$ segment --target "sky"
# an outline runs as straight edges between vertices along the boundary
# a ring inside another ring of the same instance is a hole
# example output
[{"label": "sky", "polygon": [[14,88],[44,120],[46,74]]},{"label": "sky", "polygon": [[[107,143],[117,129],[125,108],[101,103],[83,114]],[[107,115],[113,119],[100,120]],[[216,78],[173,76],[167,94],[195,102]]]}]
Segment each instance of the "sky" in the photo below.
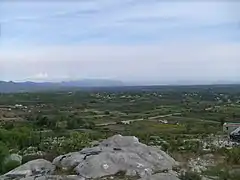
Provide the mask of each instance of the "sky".
[{"label": "sky", "polygon": [[27,81],[52,81],[73,80],[90,78],[107,79],[113,79],[131,82],[153,82],[158,83],[199,82],[240,81],[240,2],[232,0],[228,1],[199,1],[195,0],[183,1],[143,0],[109,0],[49,1],[33,1],[27,0],[13,1],[1,0],[0,5],[0,23],[1,27],[0,46],[0,80]]}]

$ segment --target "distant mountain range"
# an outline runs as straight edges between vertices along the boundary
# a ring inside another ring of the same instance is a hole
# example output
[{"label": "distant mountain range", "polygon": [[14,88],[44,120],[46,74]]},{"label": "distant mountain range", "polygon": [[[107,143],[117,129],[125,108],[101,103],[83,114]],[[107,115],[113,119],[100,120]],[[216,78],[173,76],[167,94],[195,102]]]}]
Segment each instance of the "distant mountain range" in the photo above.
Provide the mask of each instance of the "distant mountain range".
[{"label": "distant mountain range", "polygon": [[230,82],[220,81],[214,83],[198,82],[193,83],[188,81],[186,82],[176,82],[168,83],[146,82],[124,82],[116,80],[102,79],[82,79],[84,80],[73,81],[51,82],[33,82],[29,81],[23,82],[4,81],[0,81],[0,93],[9,93],[28,92],[32,92],[52,90],[88,90],[105,90],[103,91],[111,90],[118,91],[119,89],[124,90],[132,91],[137,89],[142,90],[156,89],[156,87],[162,87],[162,88],[187,86],[194,87],[201,87],[205,88],[210,86],[213,87],[237,87],[239,90],[240,83],[234,81]]},{"label": "distant mountain range", "polygon": [[29,82],[31,81],[23,82],[14,82],[10,81],[8,82],[4,81],[0,81],[0,91],[1,93],[20,92],[31,92],[35,91],[52,90],[58,90],[74,88],[85,88],[90,87],[88,88],[95,87],[111,87],[124,86],[123,82],[115,80],[95,79],[83,79],[85,80],[74,81],[54,82]]}]

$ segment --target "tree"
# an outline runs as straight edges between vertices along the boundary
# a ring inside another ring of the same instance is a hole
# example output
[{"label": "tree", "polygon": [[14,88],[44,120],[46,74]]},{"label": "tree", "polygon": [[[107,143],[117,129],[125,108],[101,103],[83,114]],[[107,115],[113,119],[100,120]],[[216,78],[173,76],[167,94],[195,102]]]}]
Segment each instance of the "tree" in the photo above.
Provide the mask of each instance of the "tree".
[{"label": "tree", "polygon": [[235,147],[231,149],[226,152],[226,158],[227,162],[231,164],[240,165],[240,148],[236,147]]},{"label": "tree", "polygon": [[78,123],[75,119],[71,119],[67,120],[67,127],[68,129],[72,129],[79,128]]},{"label": "tree", "polygon": [[48,123],[48,127],[51,129],[56,129],[57,119],[56,118],[52,118]]},{"label": "tree", "polygon": [[11,132],[11,136],[10,138],[12,142],[12,145],[14,145],[18,147],[20,149],[25,148],[23,147],[28,147],[30,144],[30,139],[31,139],[30,135],[32,131],[30,128],[26,127],[22,127],[18,128],[14,128]]},{"label": "tree", "polygon": [[106,110],[104,113],[105,115],[109,115],[110,113],[110,112]]},{"label": "tree", "polygon": [[186,128],[186,132],[189,133],[191,129],[191,126],[188,122],[185,127]]},{"label": "tree", "polygon": [[37,116],[36,121],[36,123],[37,125],[42,127],[43,126],[47,126],[49,122],[49,121],[48,117],[44,116]]},{"label": "tree", "polygon": [[225,118],[223,117],[222,117],[221,116],[220,121],[222,127],[225,122]]},{"label": "tree", "polygon": [[84,128],[89,129],[94,129],[96,125],[95,124],[95,123],[91,121],[86,123],[85,122]]},{"label": "tree", "polygon": [[13,161],[10,161],[4,164],[4,168],[3,166],[2,171],[4,173],[6,173],[17,167],[21,165],[22,164],[18,161],[11,160]]},{"label": "tree", "polygon": [[235,119],[237,118],[237,114],[236,113],[232,113],[232,118]]},{"label": "tree", "polygon": [[4,143],[0,141],[0,173],[2,173],[4,169],[4,162],[5,158],[9,155],[9,151],[6,145],[5,143],[4,145]]},{"label": "tree", "polygon": [[14,124],[11,122],[6,122],[3,126],[4,129],[10,130],[14,128]]}]

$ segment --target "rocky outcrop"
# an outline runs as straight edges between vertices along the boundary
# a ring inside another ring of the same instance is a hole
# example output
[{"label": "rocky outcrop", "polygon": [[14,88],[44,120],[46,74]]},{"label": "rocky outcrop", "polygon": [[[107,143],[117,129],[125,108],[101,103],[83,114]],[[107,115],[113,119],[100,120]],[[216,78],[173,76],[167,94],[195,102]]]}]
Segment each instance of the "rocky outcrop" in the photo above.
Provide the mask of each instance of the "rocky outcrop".
[{"label": "rocky outcrop", "polygon": [[82,178],[76,175],[46,175],[44,176],[37,177],[35,176],[36,177],[33,176],[21,179],[19,180],[85,180],[85,178]]},{"label": "rocky outcrop", "polygon": [[50,162],[43,159],[40,159],[36,160],[30,161],[23,165],[18,167],[15,169],[5,174],[2,178],[3,179],[18,179],[27,177],[32,176],[40,176],[53,173],[55,169],[55,166]]},{"label": "rocky outcrop", "polygon": [[98,146],[91,148],[85,148],[79,152],[75,152],[60,156],[56,158],[53,162],[53,164],[62,169],[72,169],[80,176],[87,178],[93,178],[102,177],[106,176],[113,175],[119,172],[126,172],[126,175],[131,176],[138,176],[143,178],[148,177],[156,172],[166,172],[172,170],[172,167],[177,165],[176,161],[164,152],[156,148],[150,147],[144,144],[140,143],[136,137],[116,135],[109,138],[100,143]]},{"label": "rocky outcrop", "polygon": [[[138,138],[131,136],[126,136],[116,135],[103,141],[97,146],[90,148],[85,148],[78,152],[69,153],[55,158],[52,163],[42,159],[31,161],[9,172],[3,176],[3,179],[18,179],[22,178],[21,180],[78,180],[113,177],[109,179],[113,179],[116,174],[123,173],[127,176],[131,176],[141,180],[178,180],[176,173],[172,172],[173,167],[179,165],[176,161],[164,152],[157,148],[148,146],[139,142]],[[60,172],[72,172],[72,175],[52,175],[56,167],[57,171],[53,174]]]},{"label": "rocky outcrop", "polygon": [[151,176],[139,179],[140,180],[179,180],[179,178],[177,178],[177,176],[173,173],[159,173],[155,174]]}]

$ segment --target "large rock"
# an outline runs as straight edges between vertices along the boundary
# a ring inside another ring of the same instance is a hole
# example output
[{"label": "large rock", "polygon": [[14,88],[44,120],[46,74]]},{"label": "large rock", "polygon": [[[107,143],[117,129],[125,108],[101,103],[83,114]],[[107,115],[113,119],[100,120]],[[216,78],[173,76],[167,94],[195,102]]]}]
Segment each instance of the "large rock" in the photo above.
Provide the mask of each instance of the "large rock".
[{"label": "large rock", "polygon": [[29,177],[20,179],[21,180],[85,180],[85,179],[75,175],[60,175],[62,176],[58,175],[48,175],[46,176],[42,176],[38,177],[34,176]]},{"label": "large rock", "polygon": [[71,153],[64,155],[59,156],[53,160],[53,164],[64,169],[70,169],[77,166],[80,162],[82,162],[85,156],[86,155],[79,153],[81,152],[74,152],[72,153]]},{"label": "large rock", "polygon": [[14,179],[23,178],[36,175],[45,175],[53,173],[55,169],[55,166],[50,162],[43,159],[39,159],[31,161],[30,161],[23,165],[18,167],[7,173],[1,178],[4,179]]},{"label": "large rock", "polygon": [[144,144],[140,143],[137,137],[116,135],[109,138],[100,143],[98,146],[91,148],[86,148],[79,152],[75,152],[60,156],[56,158],[53,162],[53,164],[60,168],[67,169],[74,169],[77,174],[83,177],[88,178],[93,178],[102,177],[106,176],[113,175],[121,171],[126,172],[126,175],[134,176],[147,177],[151,176],[155,172],[159,172],[171,170],[173,166],[177,165],[176,161],[164,152],[156,148],[150,147]]}]

